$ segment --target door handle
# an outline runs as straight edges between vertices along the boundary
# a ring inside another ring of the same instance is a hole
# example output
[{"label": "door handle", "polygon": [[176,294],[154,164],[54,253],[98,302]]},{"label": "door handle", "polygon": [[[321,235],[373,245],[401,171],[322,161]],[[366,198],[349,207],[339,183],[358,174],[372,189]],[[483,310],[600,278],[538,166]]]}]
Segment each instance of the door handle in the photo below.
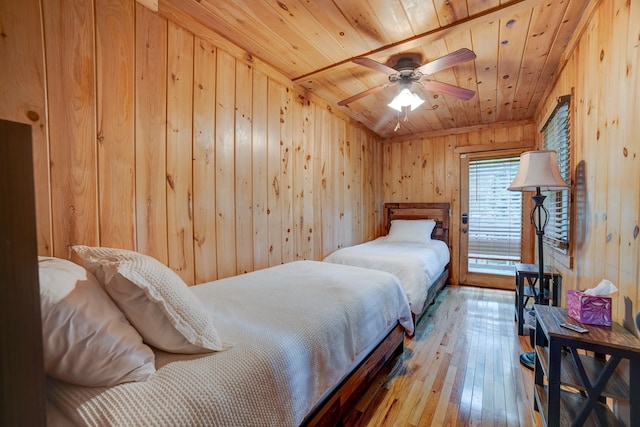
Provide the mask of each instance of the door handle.
[{"label": "door handle", "polygon": [[468,213],[464,213],[463,215],[462,213],[462,224],[466,224],[468,223],[468,219],[469,219]]}]

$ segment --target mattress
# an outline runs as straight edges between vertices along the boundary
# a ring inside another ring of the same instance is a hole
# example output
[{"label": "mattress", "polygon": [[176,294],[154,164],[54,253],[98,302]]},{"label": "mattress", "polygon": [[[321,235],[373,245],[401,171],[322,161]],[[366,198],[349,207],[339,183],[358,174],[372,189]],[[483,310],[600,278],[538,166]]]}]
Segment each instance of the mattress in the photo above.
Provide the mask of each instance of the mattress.
[{"label": "mattress", "polygon": [[320,400],[348,374],[389,331],[399,323],[411,334],[413,327],[408,301],[397,278],[391,274],[374,270],[309,261],[297,261],[291,263],[191,287],[192,291],[206,306],[223,341],[233,342],[234,346],[225,351],[196,355],[171,354],[155,350],[157,372],[146,381],[121,384],[113,387],[81,387],[52,379],[48,379],[48,400],[68,419],[77,424],[127,426],[136,425],[297,426]]},{"label": "mattress", "polygon": [[340,249],[327,256],[323,261],[338,264],[355,266],[385,271],[398,277],[406,293],[412,312],[418,314],[422,312],[427,296],[430,287],[434,281],[444,270],[450,260],[450,253],[447,244],[439,240],[432,240],[429,244],[406,242],[389,241],[385,235],[372,241],[357,245]]}]

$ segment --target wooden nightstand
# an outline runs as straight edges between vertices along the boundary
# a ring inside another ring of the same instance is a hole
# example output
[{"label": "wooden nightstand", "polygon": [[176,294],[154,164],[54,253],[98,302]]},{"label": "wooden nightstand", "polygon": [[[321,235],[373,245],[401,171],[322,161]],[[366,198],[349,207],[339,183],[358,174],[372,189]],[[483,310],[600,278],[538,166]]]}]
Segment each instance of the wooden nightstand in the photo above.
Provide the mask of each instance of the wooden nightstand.
[{"label": "wooden nightstand", "polygon": [[554,269],[545,268],[544,279],[542,289],[538,286],[539,268],[538,264],[527,264],[519,263],[515,265],[516,272],[515,277],[515,319],[517,323],[519,335],[523,335],[524,315],[524,309],[529,299],[533,298],[537,304],[543,304],[557,306],[560,304],[560,299],[562,284],[562,276]]},{"label": "wooden nightstand", "polygon": [[[592,425],[599,419],[600,425],[621,425],[605,402],[606,398],[629,402],[630,410],[630,426],[640,426],[640,339],[619,325],[614,323],[612,327],[585,325],[569,317],[564,308],[536,305],[535,391],[535,409],[539,411],[545,426]],[[589,329],[587,333],[578,333],[560,326],[564,322]],[[627,359],[629,363],[628,374],[621,373],[616,370],[621,359]]]}]

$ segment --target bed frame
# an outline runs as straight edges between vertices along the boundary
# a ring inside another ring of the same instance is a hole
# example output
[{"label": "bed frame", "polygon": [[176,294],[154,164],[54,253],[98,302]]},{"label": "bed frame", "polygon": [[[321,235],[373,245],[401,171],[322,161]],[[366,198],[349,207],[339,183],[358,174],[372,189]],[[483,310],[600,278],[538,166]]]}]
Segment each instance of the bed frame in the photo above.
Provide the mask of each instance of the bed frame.
[{"label": "bed frame", "polygon": [[403,326],[397,325],[367,357],[361,362],[359,366],[346,377],[335,390],[308,415],[301,425],[306,426],[336,426],[353,408],[380,371],[386,364],[404,351],[404,340],[405,334]]},{"label": "bed frame", "polygon": [[[383,232],[387,235],[393,219],[407,219],[411,220],[422,219],[432,219],[436,221],[436,225],[432,233],[432,239],[444,241],[450,249],[449,232],[450,203],[384,203],[384,213]],[[429,305],[433,303],[436,296],[441,289],[448,283],[450,265],[447,265],[442,273],[435,279],[434,283],[429,289],[426,300],[421,312],[414,317],[414,325],[424,314]]]}]

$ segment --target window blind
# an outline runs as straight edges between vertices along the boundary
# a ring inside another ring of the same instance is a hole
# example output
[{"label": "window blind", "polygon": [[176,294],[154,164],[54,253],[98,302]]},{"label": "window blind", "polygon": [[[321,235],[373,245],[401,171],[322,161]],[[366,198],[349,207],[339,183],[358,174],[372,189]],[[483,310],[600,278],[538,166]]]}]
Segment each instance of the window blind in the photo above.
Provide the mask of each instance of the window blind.
[{"label": "window blind", "polygon": [[518,157],[492,159],[469,159],[469,212],[468,245],[469,271],[500,273],[494,270],[503,270],[503,274],[513,274],[513,264],[520,261],[522,233],[522,197],[520,193],[508,191],[507,188],[513,180],[517,172],[519,161]]},{"label": "window blind", "polygon": [[[570,169],[571,162],[570,153],[570,95],[558,98],[558,104],[542,129],[544,149],[555,150],[557,154],[558,164],[562,178],[570,185]],[[545,229],[544,242],[549,245],[566,254],[569,248],[570,214],[570,191],[551,191],[546,193],[545,206],[549,212],[549,221]]]}]

